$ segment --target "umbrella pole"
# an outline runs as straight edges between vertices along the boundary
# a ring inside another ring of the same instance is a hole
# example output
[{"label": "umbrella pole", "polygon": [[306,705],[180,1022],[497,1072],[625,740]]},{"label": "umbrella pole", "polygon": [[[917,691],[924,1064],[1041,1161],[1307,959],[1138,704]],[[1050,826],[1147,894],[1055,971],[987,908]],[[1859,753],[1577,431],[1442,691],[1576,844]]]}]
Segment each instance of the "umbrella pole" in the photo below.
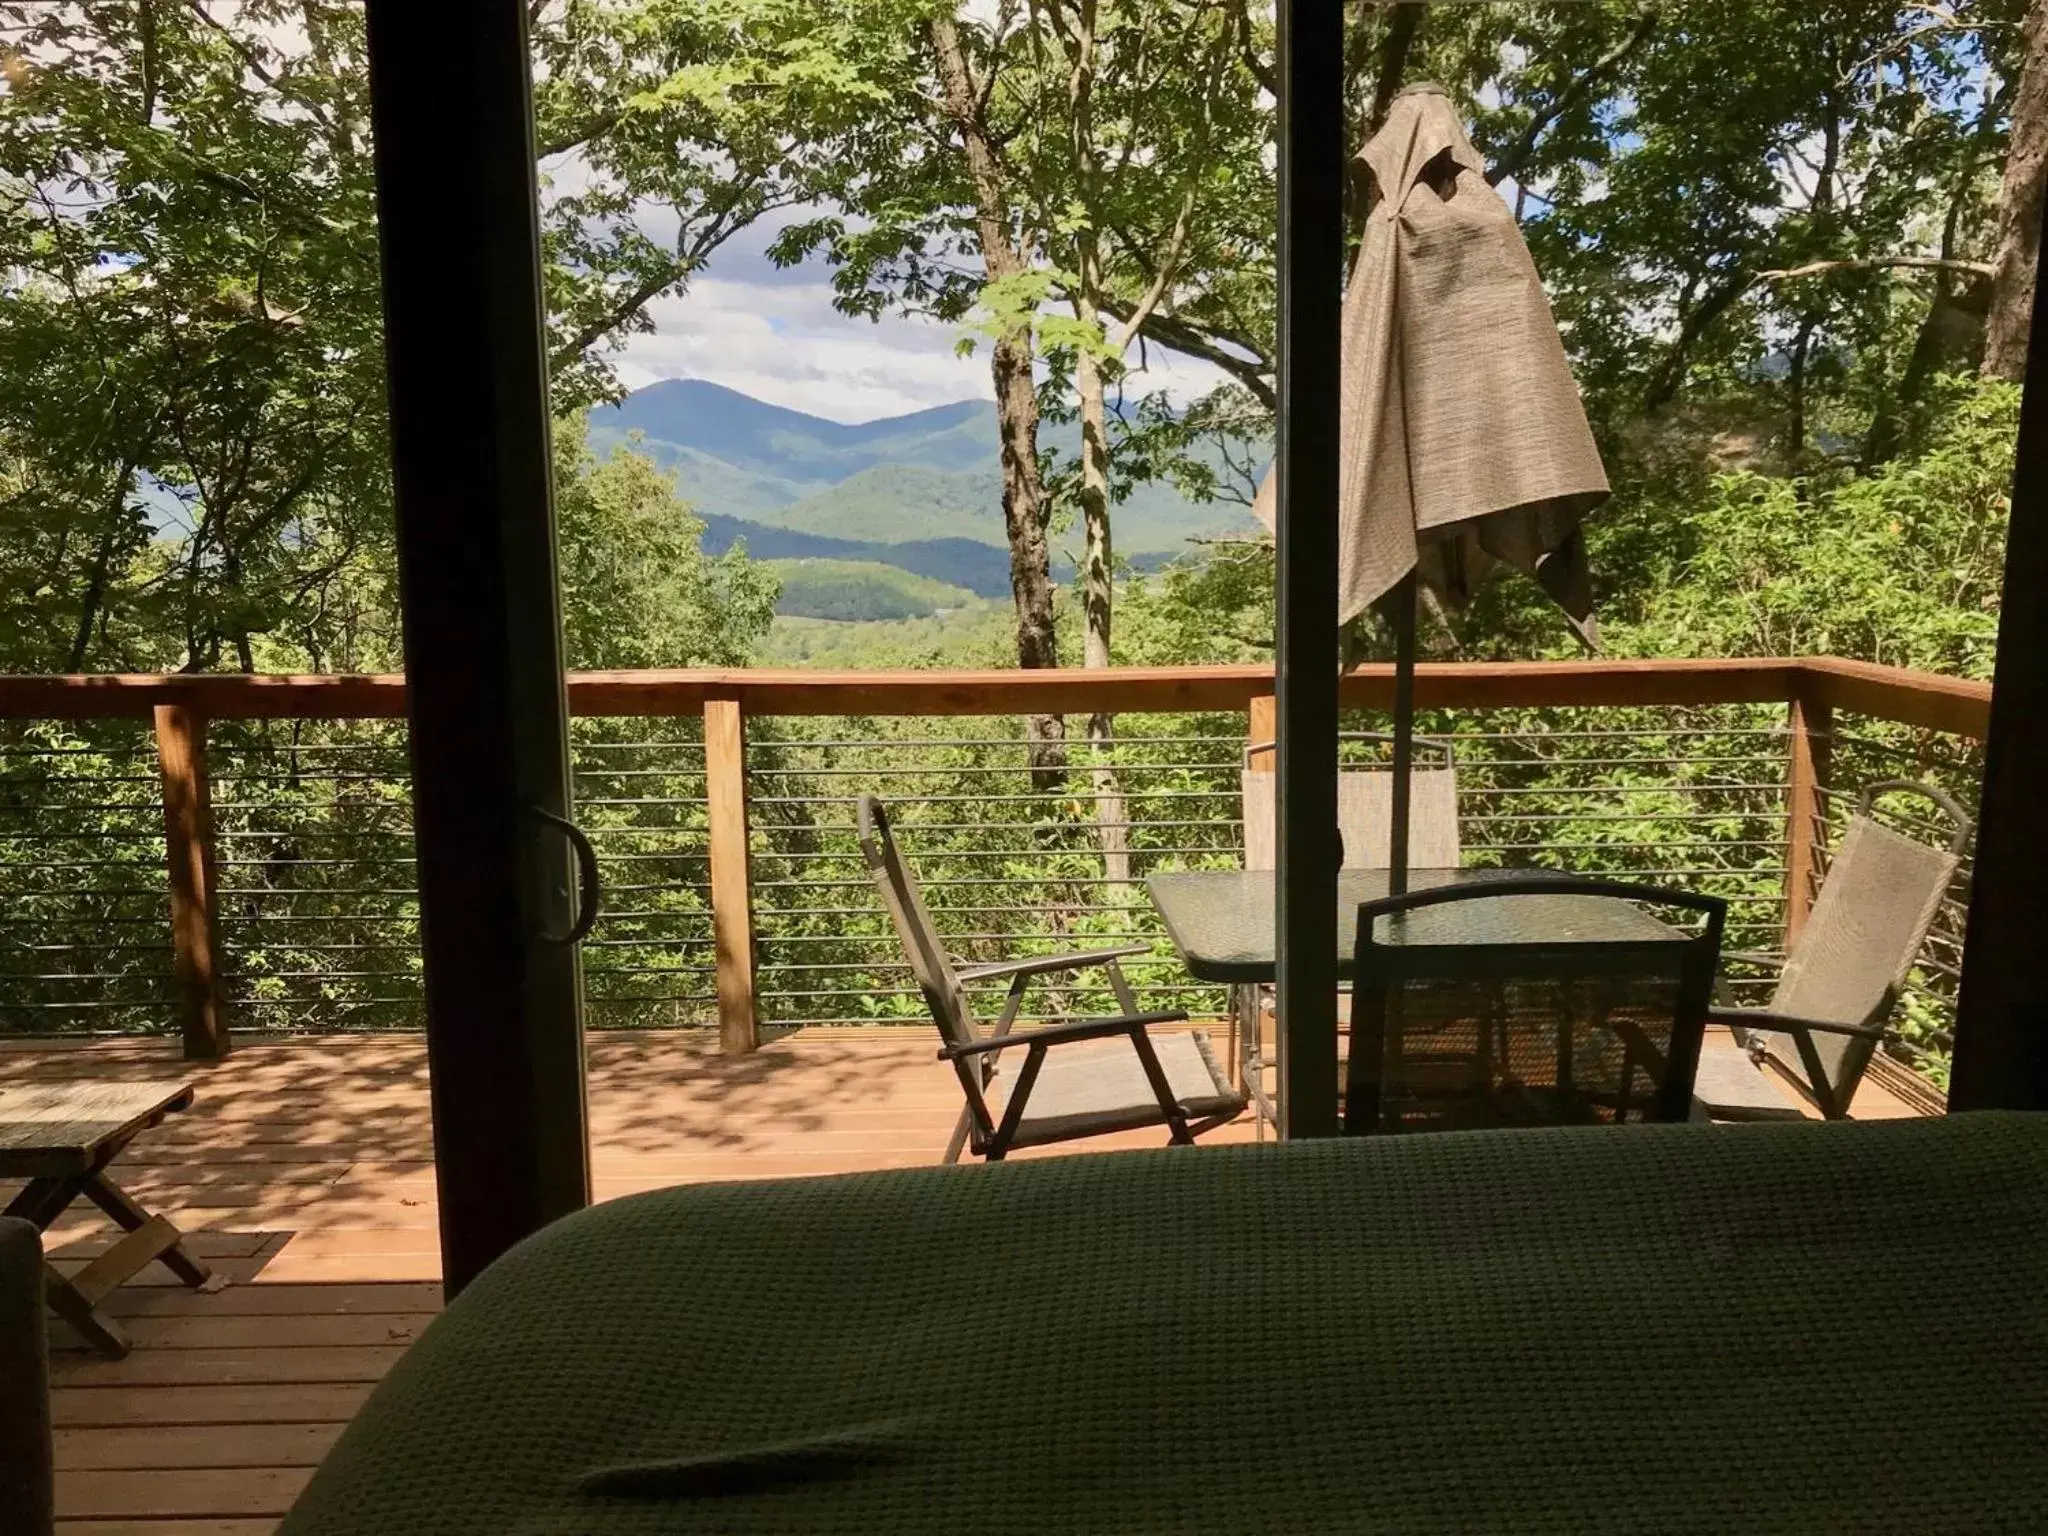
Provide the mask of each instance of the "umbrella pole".
[{"label": "umbrella pole", "polygon": [[1414,675],[1416,662],[1417,576],[1413,570],[1394,588],[1392,610],[1395,643],[1394,710],[1388,891],[1390,895],[1403,895],[1408,890],[1410,814],[1414,720]]}]

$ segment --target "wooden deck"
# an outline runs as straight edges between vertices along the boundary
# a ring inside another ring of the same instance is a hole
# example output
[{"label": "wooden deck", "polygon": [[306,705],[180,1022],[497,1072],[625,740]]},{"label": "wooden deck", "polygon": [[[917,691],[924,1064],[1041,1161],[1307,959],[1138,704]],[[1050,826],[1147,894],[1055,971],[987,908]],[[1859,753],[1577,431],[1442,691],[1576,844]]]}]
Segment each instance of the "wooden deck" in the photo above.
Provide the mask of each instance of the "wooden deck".
[{"label": "wooden deck", "polygon": [[[128,1359],[108,1362],[86,1352],[52,1320],[60,1513],[68,1536],[249,1536],[271,1530],[351,1413],[439,1306],[436,1218],[425,1053],[419,1037],[331,1037],[245,1044],[221,1064],[186,1064],[165,1041],[0,1042],[0,1079],[81,1076],[192,1080],[198,1089],[194,1109],[141,1136],[113,1171],[142,1203],[171,1216],[230,1284],[213,1295],[182,1290],[159,1264],[108,1302],[138,1341]],[[923,1031],[800,1033],[738,1058],[719,1057],[700,1036],[605,1032],[590,1040],[590,1094],[595,1192],[599,1200],[684,1182],[842,1172],[929,1163],[938,1157],[959,1107],[958,1090]],[[70,1215],[51,1237],[61,1263],[78,1264],[112,1240],[98,1213]],[[1860,1117],[1914,1112],[1872,1081],[1856,1103]],[[1091,1151],[1161,1143],[1159,1132],[1089,1142]],[[1208,1139],[1249,1139],[1243,1122]]]}]

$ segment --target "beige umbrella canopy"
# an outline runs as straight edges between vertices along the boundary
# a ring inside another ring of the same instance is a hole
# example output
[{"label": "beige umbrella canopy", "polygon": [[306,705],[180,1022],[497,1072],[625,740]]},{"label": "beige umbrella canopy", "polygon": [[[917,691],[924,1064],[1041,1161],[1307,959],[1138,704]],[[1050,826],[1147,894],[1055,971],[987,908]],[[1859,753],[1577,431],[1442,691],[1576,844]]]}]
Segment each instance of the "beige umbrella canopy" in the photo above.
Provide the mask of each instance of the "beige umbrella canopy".
[{"label": "beige umbrella canopy", "polygon": [[[1417,85],[1397,95],[1385,124],[1362,151],[1373,198],[1344,308],[1338,525],[1340,626],[1382,601],[1397,635],[1392,812],[1388,855],[1390,891],[1406,890],[1413,707],[1415,575],[1450,609],[1460,608],[1496,564],[1532,574],[1562,608],[1588,646],[1597,640],[1579,519],[1609,496],[1609,488],[1541,283],[1512,214],[1485,179],[1483,166],[1441,86]],[[1254,509],[1270,529],[1277,520],[1277,486],[1269,474]]]},{"label": "beige umbrella canopy", "polygon": [[[1360,154],[1370,174],[1372,202],[1344,308],[1342,428],[1339,497],[1339,623],[1350,623],[1412,571],[1451,609],[1459,609],[1495,565],[1506,564],[1536,577],[1590,644],[1595,637],[1589,576],[1579,531],[1579,520],[1610,492],[1544,291],[1511,212],[1485,179],[1484,166],[1441,87],[1417,84],[1397,96],[1385,124]],[[1268,475],[1254,509],[1270,529],[1276,517],[1276,486]]]}]

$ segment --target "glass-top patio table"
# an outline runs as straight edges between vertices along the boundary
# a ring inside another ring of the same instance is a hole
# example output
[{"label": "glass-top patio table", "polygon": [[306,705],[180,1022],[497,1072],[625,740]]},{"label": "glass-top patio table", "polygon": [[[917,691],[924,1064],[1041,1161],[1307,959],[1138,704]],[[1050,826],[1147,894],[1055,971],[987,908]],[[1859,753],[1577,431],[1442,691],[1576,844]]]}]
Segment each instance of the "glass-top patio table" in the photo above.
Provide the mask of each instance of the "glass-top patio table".
[{"label": "glass-top patio table", "polygon": [[[1154,875],[1145,885],[1192,977],[1203,981],[1242,984],[1274,981],[1276,972],[1275,876],[1269,871],[1206,871]],[[1563,894],[1512,897],[1424,910],[1408,915],[1399,940],[1410,945],[1534,948],[1595,943],[1625,945],[1684,941],[1687,936],[1628,901],[1600,896]],[[1333,928],[1340,980],[1352,977],[1359,904],[1388,895],[1387,870],[1343,870],[1339,876]],[[1416,869],[1410,873],[1410,890],[1420,891],[1448,885],[1541,877],[1533,872],[1490,869]]]}]

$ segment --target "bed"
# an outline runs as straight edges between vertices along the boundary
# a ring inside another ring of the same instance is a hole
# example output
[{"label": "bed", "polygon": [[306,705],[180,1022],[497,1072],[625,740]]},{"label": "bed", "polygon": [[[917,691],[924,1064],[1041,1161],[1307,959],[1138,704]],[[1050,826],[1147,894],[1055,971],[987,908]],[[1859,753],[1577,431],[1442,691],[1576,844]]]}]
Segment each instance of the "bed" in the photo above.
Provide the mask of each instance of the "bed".
[{"label": "bed", "polygon": [[425,1331],[346,1431],[283,1527],[284,1536],[734,1532],[1647,1531],[2048,1530],[2048,1117],[1981,1114],[1907,1122],[1537,1130],[1142,1152],[675,1189],[596,1206],[537,1235],[493,1265]]}]

